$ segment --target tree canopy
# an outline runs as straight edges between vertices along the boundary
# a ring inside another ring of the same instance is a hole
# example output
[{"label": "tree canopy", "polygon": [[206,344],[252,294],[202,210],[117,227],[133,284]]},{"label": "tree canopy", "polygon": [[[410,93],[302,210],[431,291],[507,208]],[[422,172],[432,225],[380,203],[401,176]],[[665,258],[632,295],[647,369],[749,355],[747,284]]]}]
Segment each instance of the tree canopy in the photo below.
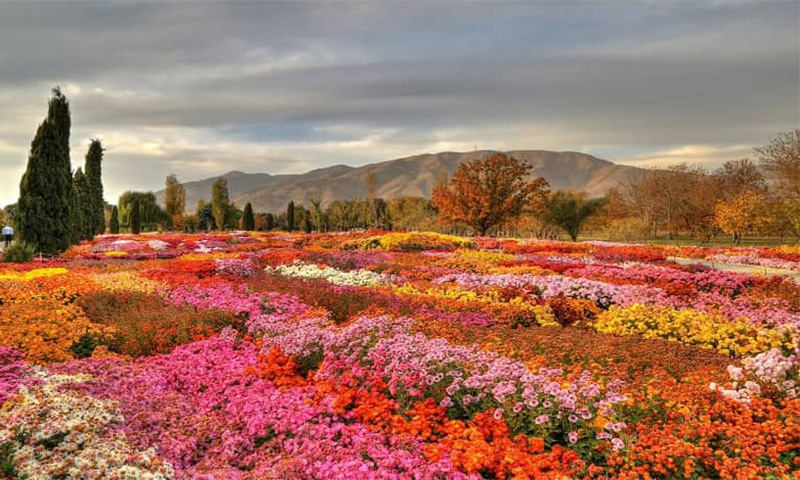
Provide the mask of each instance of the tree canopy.
[{"label": "tree canopy", "polygon": [[485,235],[489,230],[502,224],[512,218],[519,216],[533,198],[543,193],[549,185],[543,178],[529,178],[532,168],[529,164],[502,153],[498,153],[485,158],[462,163],[449,182],[442,182],[434,188],[431,200],[433,205],[439,210],[444,221],[465,225],[478,235]]}]

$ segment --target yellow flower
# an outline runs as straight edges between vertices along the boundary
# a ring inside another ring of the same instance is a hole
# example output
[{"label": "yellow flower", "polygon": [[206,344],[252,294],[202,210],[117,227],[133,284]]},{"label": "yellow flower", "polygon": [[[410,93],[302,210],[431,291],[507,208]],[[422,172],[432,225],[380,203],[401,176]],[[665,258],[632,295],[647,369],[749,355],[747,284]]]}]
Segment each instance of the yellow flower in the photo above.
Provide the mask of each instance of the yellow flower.
[{"label": "yellow flower", "polygon": [[23,273],[16,272],[0,273],[0,280],[25,281],[33,280],[33,279],[58,275],[62,275],[68,273],[67,268],[58,267],[53,268],[43,268],[31,270]]}]

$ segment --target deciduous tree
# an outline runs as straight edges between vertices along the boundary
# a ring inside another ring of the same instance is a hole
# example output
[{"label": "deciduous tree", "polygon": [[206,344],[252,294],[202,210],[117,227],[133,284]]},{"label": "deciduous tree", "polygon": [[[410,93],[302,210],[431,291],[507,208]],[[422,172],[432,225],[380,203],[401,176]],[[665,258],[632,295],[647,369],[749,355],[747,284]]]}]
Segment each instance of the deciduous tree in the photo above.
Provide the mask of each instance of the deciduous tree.
[{"label": "deciduous tree", "polygon": [[549,184],[542,178],[529,179],[532,167],[527,163],[501,153],[497,153],[488,157],[462,163],[449,182],[442,182],[434,188],[431,201],[439,210],[442,218],[445,222],[464,225],[472,229],[473,233],[483,236],[491,229],[502,224],[512,218],[518,217],[535,196],[541,195]]},{"label": "deciduous tree", "polygon": [[734,242],[738,245],[745,234],[762,232],[768,223],[769,216],[766,199],[763,195],[753,192],[748,192],[728,201],[722,202],[717,205],[715,218],[719,227],[723,232],[731,234]]},{"label": "deciduous tree", "polygon": [[800,128],[796,130],[780,134],[763,147],[755,149],[756,156],[764,168],[771,176],[777,187],[783,195],[795,198],[800,198]]},{"label": "deciduous tree", "polygon": [[175,227],[179,228],[181,224],[181,219],[185,212],[185,208],[186,196],[184,187],[180,182],[175,174],[169,174],[166,179],[165,186],[165,211],[172,221],[172,223]]},{"label": "deciduous tree", "polygon": [[232,207],[229,196],[227,181],[223,178],[219,178],[213,185],[212,190],[211,208],[214,219],[217,226],[220,230],[224,229],[228,225],[231,214]]},{"label": "deciduous tree", "polygon": [[572,240],[576,241],[581,230],[586,220],[592,215],[600,209],[603,203],[603,199],[587,199],[585,193],[578,193],[563,191],[558,191],[551,194],[546,198],[545,203],[547,210],[547,220],[551,223],[558,226],[568,233]]},{"label": "deciduous tree", "polygon": [[158,204],[154,192],[126,191],[120,196],[117,204],[119,209],[119,220],[121,227],[132,227],[132,223],[131,214],[134,201],[138,201],[140,213],[140,229],[145,231],[155,229],[167,223],[168,217],[162,208]]}]

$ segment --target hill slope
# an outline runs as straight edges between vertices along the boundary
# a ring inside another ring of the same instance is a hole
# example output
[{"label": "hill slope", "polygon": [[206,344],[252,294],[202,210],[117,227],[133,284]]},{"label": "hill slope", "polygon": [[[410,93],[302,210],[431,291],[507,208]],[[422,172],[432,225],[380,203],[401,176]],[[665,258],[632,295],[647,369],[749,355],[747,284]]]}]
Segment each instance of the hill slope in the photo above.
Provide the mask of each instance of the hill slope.
[{"label": "hill slope", "polygon": [[[377,196],[388,199],[404,196],[429,196],[438,179],[451,176],[461,162],[483,157],[494,152],[485,150],[467,152],[444,152],[436,154],[424,154],[356,167],[340,165],[315,170],[302,174],[283,175],[251,174],[233,171],[221,176],[227,179],[231,198],[241,209],[249,201],[257,212],[278,212],[284,209],[289,199],[301,204],[307,204],[312,197],[321,196],[323,203],[366,196],[368,189],[368,176],[375,175]],[[635,167],[618,165],[583,153],[534,150],[514,150],[505,153],[530,163],[533,167],[533,175],[545,177],[554,189],[569,188],[586,191],[592,196],[600,196],[639,169]],[[209,199],[212,185],[219,176],[198,181],[185,183],[187,209],[191,210],[199,199]],[[164,190],[157,192],[158,200],[163,203]]]}]

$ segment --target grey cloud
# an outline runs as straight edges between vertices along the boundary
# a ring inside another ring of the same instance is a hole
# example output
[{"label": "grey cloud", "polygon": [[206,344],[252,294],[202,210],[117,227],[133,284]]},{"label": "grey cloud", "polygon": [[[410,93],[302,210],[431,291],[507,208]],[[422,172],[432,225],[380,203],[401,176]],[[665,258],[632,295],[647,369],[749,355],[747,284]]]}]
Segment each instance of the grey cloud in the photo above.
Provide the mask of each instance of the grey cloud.
[{"label": "grey cloud", "polygon": [[[6,2],[0,4],[0,147],[0,203],[12,201],[17,180],[6,173],[25,161],[29,141],[44,113],[49,86],[77,85],[73,96],[73,163],[81,162],[86,139],[98,135],[120,143],[109,146],[107,174],[114,184],[157,188],[166,171],[182,168],[194,178],[224,168],[294,171],[335,163],[362,163],[449,145],[466,145],[473,139],[510,148],[550,148],[661,152],[692,144],[725,145],[762,144],[772,133],[800,126],[800,4],[792,1],[754,2],[585,2]],[[162,142],[157,155],[141,146]]]}]

